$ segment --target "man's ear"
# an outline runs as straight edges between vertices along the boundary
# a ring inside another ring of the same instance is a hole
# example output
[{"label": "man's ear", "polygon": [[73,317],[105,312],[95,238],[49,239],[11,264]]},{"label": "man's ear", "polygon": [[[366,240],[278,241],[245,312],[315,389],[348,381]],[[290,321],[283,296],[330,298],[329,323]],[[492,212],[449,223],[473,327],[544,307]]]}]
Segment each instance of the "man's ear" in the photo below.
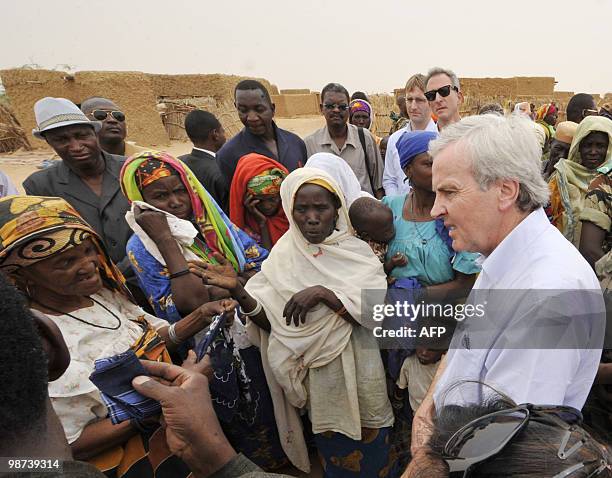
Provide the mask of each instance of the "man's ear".
[{"label": "man's ear", "polygon": [[515,205],[519,194],[520,189],[520,185],[517,180],[507,179],[498,180],[499,191],[498,195],[499,205],[500,210],[503,211],[507,210]]},{"label": "man's ear", "polygon": [[70,355],[62,334],[58,327],[52,320],[42,313],[36,310],[30,309],[31,314],[35,325],[42,340],[43,345],[48,361],[48,373],[49,381],[57,380],[66,370],[70,363]]},{"label": "man's ear", "polygon": [[271,108],[274,116],[275,112],[275,103],[271,103]]}]

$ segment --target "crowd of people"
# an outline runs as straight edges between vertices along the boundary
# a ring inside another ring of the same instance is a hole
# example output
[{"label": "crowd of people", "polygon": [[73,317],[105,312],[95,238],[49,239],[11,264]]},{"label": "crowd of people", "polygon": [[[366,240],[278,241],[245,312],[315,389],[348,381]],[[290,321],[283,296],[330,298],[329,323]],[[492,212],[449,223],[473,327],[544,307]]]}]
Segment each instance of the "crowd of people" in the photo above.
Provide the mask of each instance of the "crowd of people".
[{"label": "crowd of people", "polygon": [[[255,80],[239,81],[233,94],[243,129],[228,141],[220,121],[210,112],[195,110],[186,115],[185,128],[194,148],[181,158],[127,142],[127,117],[110,98],[87,98],[78,106],[64,98],[44,98],[35,103],[36,137],[47,142],[59,158],[24,181],[21,196],[6,177],[0,185],[0,335],[5,345],[1,351],[0,456],[57,457],[68,476],[165,477],[295,476],[320,468],[324,477],[612,477],[612,356],[606,317],[612,274],[612,107],[598,109],[591,95],[577,94],[569,102],[562,122],[556,104],[517,103],[509,112],[498,104],[483,105],[478,115],[461,117],[463,95],[458,77],[450,69],[434,68],[408,79],[393,129],[385,136],[374,130],[375,112],[366,95],[331,82],[322,88],[320,108],[326,125],[303,139],[276,126],[274,105],[266,88]],[[374,312],[391,308],[382,319]],[[487,309],[480,317],[466,313]]]}]

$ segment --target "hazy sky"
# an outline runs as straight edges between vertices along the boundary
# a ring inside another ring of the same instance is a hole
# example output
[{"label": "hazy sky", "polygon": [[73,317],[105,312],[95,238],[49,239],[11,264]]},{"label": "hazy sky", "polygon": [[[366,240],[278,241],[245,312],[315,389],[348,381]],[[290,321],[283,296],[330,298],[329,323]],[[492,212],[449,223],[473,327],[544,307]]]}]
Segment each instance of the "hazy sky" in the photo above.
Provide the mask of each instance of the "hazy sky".
[{"label": "hazy sky", "polygon": [[162,73],[221,73],[263,77],[283,88],[308,88],[319,91],[328,81],[340,82],[352,91],[383,92],[402,86],[410,75],[437,65],[452,68],[458,75],[468,77],[553,76],[558,80],[557,90],[600,92],[612,91],[612,70],[609,22],[612,17],[612,0],[442,0],[417,2],[408,0],[265,0],[257,2],[245,0],[51,0],[0,0],[0,69],[35,63],[49,69],[66,63],[78,70],[129,70]]}]

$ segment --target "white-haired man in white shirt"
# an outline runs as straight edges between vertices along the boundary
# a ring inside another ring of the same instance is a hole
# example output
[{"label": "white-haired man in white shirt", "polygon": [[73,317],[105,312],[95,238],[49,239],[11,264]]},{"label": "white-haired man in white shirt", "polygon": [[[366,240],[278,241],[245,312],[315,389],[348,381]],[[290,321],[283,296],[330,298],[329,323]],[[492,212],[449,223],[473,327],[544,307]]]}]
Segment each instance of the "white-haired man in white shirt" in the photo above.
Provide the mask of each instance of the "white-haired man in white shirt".
[{"label": "white-haired man in white shirt", "polygon": [[[445,220],[455,250],[478,252],[483,254],[482,271],[467,302],[475,303],[484,296],[499,303],[508,302],[482,318],[466,318],[456,329],[449,352],[441,364],[427,396],[415,415],[412,434],[412,455],[426,454],[433,416],[447,405],[465,405],[485,399],[489,385],[517,403],[564,405],[580,409],[584,404],[598,368],[605,329],[605,307],[596,275],[580,254],[548,220],[542,207],[548,202],[549,192],[540,172],[540,149],[528,120],[514,115],[508,118],[490,115],[468,117],[443,129],[439,139],[430,144],[430,153],[433,157],[432,182],[436,197],[431,215]],[[414,460],[404,476],[418,476],[419,464],[426,460]]]}]

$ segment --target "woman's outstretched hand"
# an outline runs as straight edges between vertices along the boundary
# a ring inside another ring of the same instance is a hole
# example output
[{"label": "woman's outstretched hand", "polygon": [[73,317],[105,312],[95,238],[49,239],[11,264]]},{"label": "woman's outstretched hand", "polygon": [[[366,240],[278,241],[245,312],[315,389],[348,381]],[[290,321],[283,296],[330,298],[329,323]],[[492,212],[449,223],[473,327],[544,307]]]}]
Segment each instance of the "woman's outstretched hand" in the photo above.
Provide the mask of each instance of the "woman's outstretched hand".
[{"label": "woman's outstretched hand", "polygon": [[201,261],[189,261],[189,271],[201,278],[205,284],[219,287],[232,291],[238,286],[238,275],[231,264],[221,254],[213,253],[213,256],[219,264],[212,264]]}]

